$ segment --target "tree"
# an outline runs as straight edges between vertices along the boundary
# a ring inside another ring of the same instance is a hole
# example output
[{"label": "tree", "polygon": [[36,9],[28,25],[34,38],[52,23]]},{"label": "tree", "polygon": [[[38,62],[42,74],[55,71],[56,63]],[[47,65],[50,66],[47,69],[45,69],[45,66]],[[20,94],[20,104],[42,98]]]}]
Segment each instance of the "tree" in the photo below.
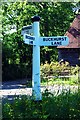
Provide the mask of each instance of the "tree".
[{"label": "tree", "polygon": [[[3,35],[3,63],[4,67],[7,63],[7,67],[10,64],[17,64],[22,65],[22,64],[26,65],[26,63],[28,67],[31,68],[32,58],[32,46],[25,45],[23,39],[21,35],[21,30],[23,26],[27,26],[27,25],[31,24],[31,17],[35,15],[39,15],[41,17],[40,26],[40,32],[41,36],[57,36],[64,35],[64,34],[69,27],[69,26],[72,21],[74,17],[73,10],[72,12],[72,7],[75,6],[71,3],[62,3],[64,2],[59,3],[47,2],[49,3],[41,2],[40,3],[34,2],[28,3],[24,1],[25,2],[18,2],[6,3],[6,2],[2,5],[3,11],[2,25],[3,29],[2,33]],[[41,47],[41,63],[45,63],[46,59],[49,63],[52,61],[58,60],[58,56],[56,47]],[[16,26],[16,32],[14,33],[10,33],[11,30],[10,30],[12,26]]]}]

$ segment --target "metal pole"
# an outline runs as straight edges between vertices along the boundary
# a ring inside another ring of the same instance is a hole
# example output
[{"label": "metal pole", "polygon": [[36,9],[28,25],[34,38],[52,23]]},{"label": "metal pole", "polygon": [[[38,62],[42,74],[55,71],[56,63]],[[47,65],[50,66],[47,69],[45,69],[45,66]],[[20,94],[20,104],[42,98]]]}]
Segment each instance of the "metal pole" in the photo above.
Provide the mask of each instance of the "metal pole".
[{"label": "metal pole", "polygon": [[33,33],[35,37],[35,41],[37,44],[35,45],[33,45],[33,63],[32,70],[33,68],[32,75],[32,89],[33,99],[37,101],[38,100],[42,100],[41,90],[40,85],[40,46],[38,45],[39,37],[40,36],[39,29],[39,25],[40,17],[39,16],[35,16],[32,18],[33,26]]}]

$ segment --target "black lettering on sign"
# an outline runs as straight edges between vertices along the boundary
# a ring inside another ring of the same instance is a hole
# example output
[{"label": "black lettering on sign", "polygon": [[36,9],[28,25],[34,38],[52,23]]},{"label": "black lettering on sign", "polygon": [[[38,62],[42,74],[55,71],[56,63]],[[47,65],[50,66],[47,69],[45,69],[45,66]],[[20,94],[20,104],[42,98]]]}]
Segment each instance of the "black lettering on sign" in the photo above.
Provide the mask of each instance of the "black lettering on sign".
[{"label": "black lettering on sign", "polygon": [[56,41],[58,42],[51,42],[51,45],[58,46],[62,45],[62,44],[61,40],[60,42]]},{"label": "black lettering on sign", "polygon": [[26,34],[26,39],[36,40],[34,39],[36,38],[29,36],[27,36]]},{"label": "black lettering on sign", "polygon": [[61,40],[60,42],[57,42],[57,45],[62,45],[62,44]]},{"label": "black lettering on sign", "polygon": [[65,37],[61,39],[63,40],[61,41],[66,41],[66,37]]},{"label": "black lettering on sign", "polygon": [[52,41],[54,39],[52,38],[43,38],[43,41]]},{"label": "black lettering on sign", "polygon": [[59,37],[58,40],[61,40],[61,37]]},{"label": "black lettering on sign", "polygon": [[51,44],[52,45],[54,45],[52,41]]},{"label": "black lettering on sign", "polygon": [[52,42],[57,41],[57,42],[60,41],[58,42],[62,41],[66,41],[66,37],[56,37],[52,38],[43,38],[43,41],[54,41]]},{"label": "black lettering on sign", "polygon": [[29,41],[30,44],[33,44],[33,41]]},{"label": "black lettering on sign", "polygon": [[45,38],[43,38],[43,41],[45,41]]},{"label": "black lettering on sign", "polygon": [[62,41],[64,41],[64,38],[62,38]]},{"label": "black lettering on sign", "polygon": [[48,41],[51,41],[51,38],[48,38]]},{"label": "black lettering on sign", "polygon": [[65,40],[66,42],[66,38],[65,36]]},{"label": "black lettering on sign", "polygon": [[56,39],[58,38],[54,38],[54,41],[58,40]]}]

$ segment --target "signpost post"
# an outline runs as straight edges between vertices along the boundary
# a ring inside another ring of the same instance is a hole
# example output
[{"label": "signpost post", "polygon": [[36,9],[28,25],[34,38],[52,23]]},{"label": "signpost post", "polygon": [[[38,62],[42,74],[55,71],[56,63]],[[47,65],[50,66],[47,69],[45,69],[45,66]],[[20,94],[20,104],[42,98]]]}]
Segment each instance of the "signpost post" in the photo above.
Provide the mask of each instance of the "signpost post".
[{"label": "signpost post", "polygon": [[[22,28],[22,32],[21,32],[24,38],[24,42],[27,44],[33,45],[33,59],[32,74],[32,94],[35,101],[39,101],[42,100],[42,95],[41,93],[40,80],[41,82],[40,77],[40,46],[57,46],[68,45],[69,43],[69,38],[66,36],[62,36],[46,37],[40,37],[39,26],[40,17],[39,16],[36,16],[32,17],[32,19],[33,25],[24,27]],[[28,35],[32,33],[33,33],[34,36]]]},{"label": "signpost post", "polygon": [[36,45],[33,45],[33,69],[32,80],[32,84],[33,88],[32,89],[32,93],[35,100],[42,100],[42,98],[40,86],[40,46],[38,44],[38,40],[40,35],[39,30],[39,25],[40,17],[36,16],[32,18],[33,26],[33,33],[35,37],[35,39]]}]

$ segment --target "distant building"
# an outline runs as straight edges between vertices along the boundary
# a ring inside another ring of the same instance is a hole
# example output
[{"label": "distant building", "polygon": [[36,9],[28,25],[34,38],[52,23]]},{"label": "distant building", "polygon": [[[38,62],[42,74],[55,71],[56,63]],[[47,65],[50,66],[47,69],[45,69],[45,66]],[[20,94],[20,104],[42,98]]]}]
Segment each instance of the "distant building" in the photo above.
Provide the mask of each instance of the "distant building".
[{"label": "distant building", "polygon": [[61,46],[57,47],[58,49],[59,61],[63,60],[64,62],[67,61],[69,62],[71,66],[74,66],[79,65],[80,67],[80,14],[76,15],[76,16],[71,25],[67,32],[66,31],[65,36],[68,36],[69,38],[69,45],[65,46]]}]

